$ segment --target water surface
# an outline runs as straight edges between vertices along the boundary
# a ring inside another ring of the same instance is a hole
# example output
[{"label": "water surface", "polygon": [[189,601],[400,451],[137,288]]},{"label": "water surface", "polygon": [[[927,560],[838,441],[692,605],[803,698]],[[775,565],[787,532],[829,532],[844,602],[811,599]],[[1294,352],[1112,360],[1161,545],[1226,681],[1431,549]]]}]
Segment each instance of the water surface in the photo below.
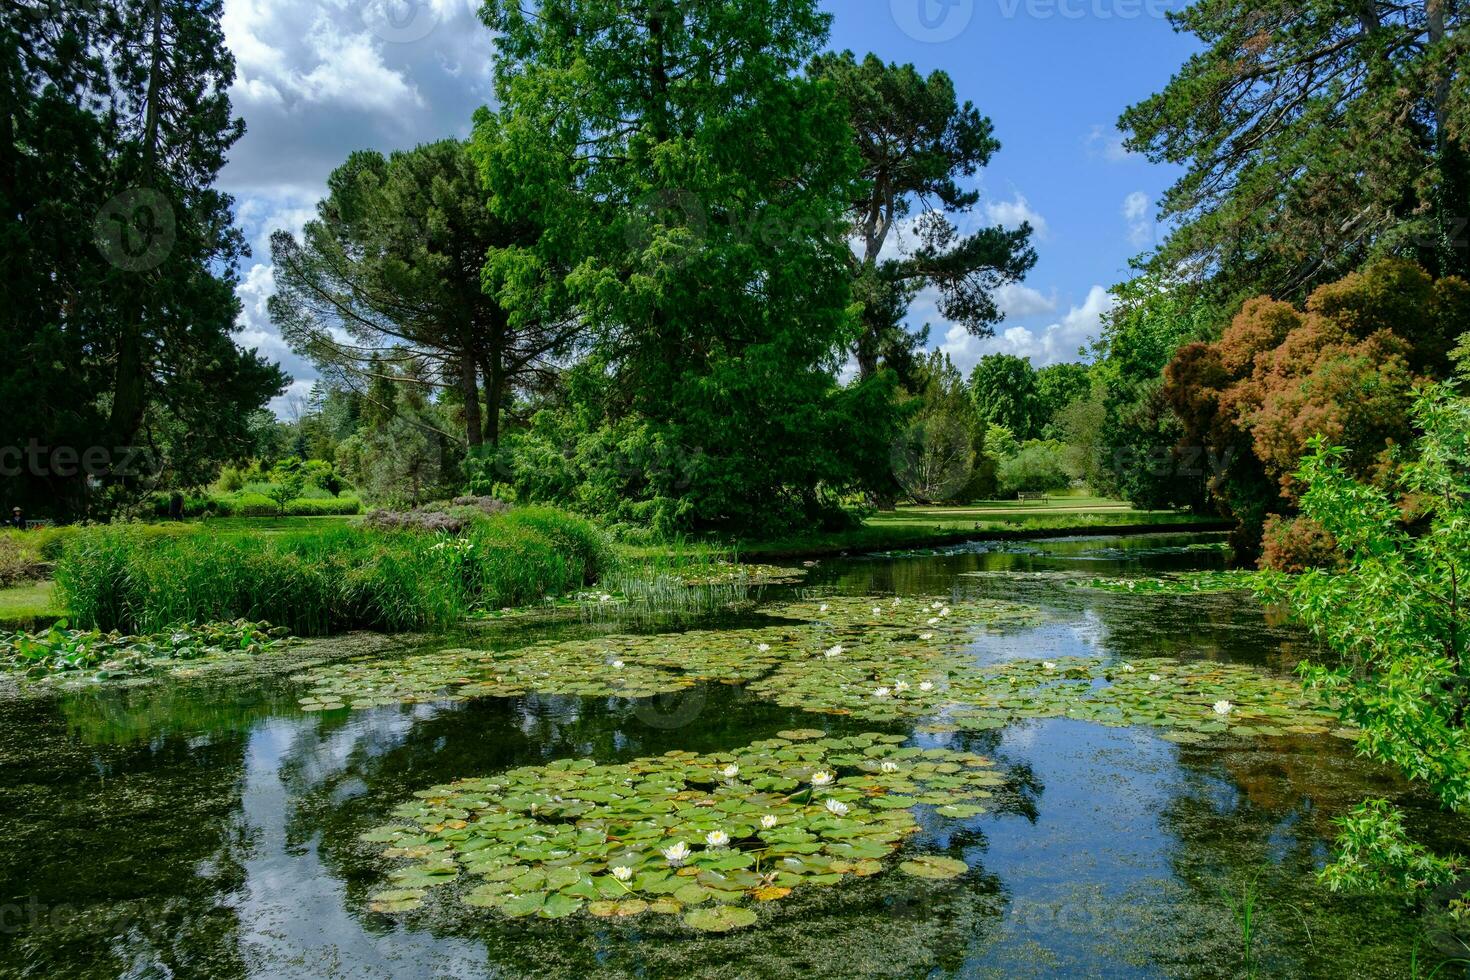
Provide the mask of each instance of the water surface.
[{"label": "water surface", "polygon": [[[1418,910],[1386,901],[1328,896],[1312,881],[1334,832],[1330,821],[1367,795],[1389,796],[1409,808],[1414,831],[1449,847],[1466,829],[1386,771],[1360,761],[1341,739],[1299,736],[1234,742],[1228,748],[1174,745],[1154,729],[1107,728],[1068,719],[1030,720],[980,734],[933,734],[778,707],[727,684],[698,688],[675,713],[642,701],[537,696],[306,714],[295,705],[302,688],[282,675],[234,681],[172,681],[135,689],[16,695],[0,703],[0,973],[17,976],[284,977],[1244,976],[1407,977],[1412,953],[1435,962],[1451,949],[1442,935],[1426,936]],[[957,881],[930,883],[888,873],[768,904],[758,928],[717,938],[691,934],[675,921],[507,920],[446,901],[399,920],[367,911],[366,897],[382,886],[382,862],[357,837],[418,788],[568,757],[616,762],[675,749],[726,751],[796,726],[832,732],[889,731],[994,757],[1019,789],[999,811],[960,821],[927,817],[914,848],[963,858],[972,870]],[[1055,574],[1106,575],[1223,567],[1223,553],[1210,538],[1154,535],[1130,539],[1066,539],[821,562],[799,588],[879,595],[990,594],[1039,606],[1041,625],[975,639],[968,651],[982,661],[1070,656],[1207,658],[1288,672],[1310,647],[1282,617],[1242,595],[1124,595],[1064,586]],[[612,628],[566,621],[529,628],[504,623],[476,639],[503,644]],[[1256,934],[1248,967],[1237,911],[1252,902]],[[738,629],[739,618],[697,623]]]}]

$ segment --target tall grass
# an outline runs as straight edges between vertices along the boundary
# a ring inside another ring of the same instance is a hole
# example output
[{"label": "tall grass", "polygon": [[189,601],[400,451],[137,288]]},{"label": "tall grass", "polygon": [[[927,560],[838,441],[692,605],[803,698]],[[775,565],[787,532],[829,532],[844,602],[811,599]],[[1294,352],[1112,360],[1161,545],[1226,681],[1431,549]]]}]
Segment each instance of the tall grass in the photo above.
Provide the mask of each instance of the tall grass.
[{"label": "tall grass", "polygon": [[385,532],[353,527],[335,527],[268,534],[248,531],[213,533],[208,530],[162,538],[128,527],[86,529],[72,538],[55,570],[59,596],[77,626],[135,633],[154,632],[175,624],[244,618],[287,627],[300,636],[324,635],[350,629],[397,631],[443,628],[460,621],[471,608],[517,605],[574,589],[595,578],[607,564],[607,546],[595,528],[580,519],[549,510],[520,512],[476,522],[464,540],[413,532]]}]

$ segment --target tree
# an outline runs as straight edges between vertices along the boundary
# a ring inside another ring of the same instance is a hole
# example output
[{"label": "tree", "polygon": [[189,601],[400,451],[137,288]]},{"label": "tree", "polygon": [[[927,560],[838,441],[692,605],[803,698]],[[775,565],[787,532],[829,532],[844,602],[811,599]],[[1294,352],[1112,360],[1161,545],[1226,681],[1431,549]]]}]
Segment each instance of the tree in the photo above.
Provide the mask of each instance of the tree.
[{"label": "tree", "polygon": [[1265,292],[1285,300],[1301,300],[1313,287],[1339,278],[1378,253],[1413,258],[1441,275],[1470,273],[1465,227],[1470,176],[1464,145],[1465,101],[1457,96],[1464,45],[1459,5],[1435,2],[1400,4],[1375,0],[1304,5],[1210,0],[1170,15],[1177,29],[1196,35],[1205,50],[1191,57],[1163,91],[1128,109],[1120,120],[1129,148],[1188,169],[1164,197],[1160,219],[1174,219],[1178,225],[1152,259],[1152,269],[1168,273],[1183,267],[1212,280],[1226,298]]},{"label": "tree", "polygon": [[[1276,579],[1274,589],[1324,644],[1333,659],[1301,667],[1308,686],[1325,693],[1357,729],[1360,752],[1396,767],[1409,779],[1423,782],[1449,809],[1460,810],[1470,804],[1470,611],[1466,601],[1466,573],[1470,566],[1470,401],[1443,385],[1429,385],[1415,399],[1412,423],[1422,434],[1389,486],[1373,486],[1354,478],[1350,450],[1319,436],[1297,474],[1303,512],[1334,536],[1345,564],[1341,570],[1312,570],[1292,579]],[[1454,875],[1413,847],[1383,848],[1376,843],[1402,844],[1402,830],[1384,804],[1365,808],[1344,824],[1345,855],[1323,875],[1336,888],[1398,881],[1421,887]],[[1404,526],[1403,501],[1408,503],[1415,527]],[[1413,863],[1414,874],[1389,873]]]},{"label": "tree", "polygon": [[1053,425],[1062,409],[1087,395],[1092,385],[1090,368],[1086,365],[1073,362],[1064,362],[1043,367],[1035,372],[1036,405],[1034,410],[1035,424],[1039,434],[1045,434]]},{"label": "tree", "polygon": [[1005,427],[1019,440],[1030,439],[1039,427],[1037,418],[1038,398],[1036,372],[1027,359],[1013,355],[997,353],[983,356],[972,370],[969,381],[971,396],[980,419],[983,423]]},{"label": "tree", "polygon": [[554,371],[554,359],[569,348],[579,327],[574,316],[510,316],[481,279],[487,253],[513,244],[531,234],[526,222],[499,218],[489,210],[476,165],[462,142],[446,140],[385,156],[360,150],[328,178],[328,194],[298,240],[283,230],[271,237],[277,291],[268,304],[272,319],[297,352],[310,357],[334,385],[364,391],[374,363],[404,363],[410,359],[433,367],[426,382],[449,392],[460,408],[465,443],[471,447],[498,442],[507,403],[514,391],[534,384]]},{"label": "tree", "polygon": [[1410,441],[1409,411],[1416,383],[1447,372],[1452,338],[1470,312],[1470,284],[1454,277],[1433,282],[1421,269],[1400,260],[1383,260],[1312,292],[1303,309],[1265,296],[1249,300],[1217,341],[1184,345],[1166,369],[1165,396],[1183,421],[1187,443],[1203,446],[1215,462],[1210,491],[1238,524],[1237,549],[1240,558],[1255,558],[1267,516],[1291,513],[1300,494],[1296,472],[1312,438],[1320,436],[1345,449],[1341,462],[1354,476],[1384,479],[1392,467],[1391,450]]},{"label": "tree", "polygon": [[[971,216],[980,192],[961,188],[958,180],[974,176],[999,148],[991,122],[968,101],[960,105],[950,75],[938,70],[924,78],[912,65],[887,64],[871,53],[859,62],[851,51],[819,55],[809,66],[809,74],[831,86],[846,109],[861,159],[861,180],[847,212],[860,249],[848,260],[855,290],[864,307],[854,351],[862,379],[873,376],[881,362],[900,368],[904,377],[925,334],[910,334],[901,323],[913,298],[926,286],[938,289],[940,314],[983,338],[1002,317],[992,294],[999,286],[1020,281],[1036,262],[1029,223],[1011,231],[996,225],[964,235],[954,218]],[[905,254],[884,258],[899,251],[888,247],[917,207],[913,228],[916,245]]]},{"label": "tree", "polygon": [[231,216],[232,201],[212,186],[230,148],[244,130],[227,97],[235,69],[219,28],[220,3],[189,0],[11,3],[0,16],[0,65],[6,89],[6,140],[0,140],[0,193],[7,220],[3,241],[8,271],[0,312],[0,335],[14,360],[34,368],[5,383],[0,395],[18,411],[7,415],[0,444],[23,446],[33,439],[103,456],[101,464],[42,467],[23,474],[21,496],[43,496],[69,514],[88,508],[89,475],[100,477],[124,499],[148,485],[128,462],[151,456],[148,471],[185,484],[198,482],[215,461],[237,452],[248,440],[244,419],[285,387],[279,368],[234,345],[236,263],[246,250]]},{"label": "tree", "polygon": [[935,503],[968,500],[973,485],[976,465],[984,449],[984,438],[961,375],[944,353],[936,351],[930,353],[918,371],[923,382],[915,399],[918,404],[892,454],[893,471],[899,484],[918,503]]},{"label": "tree", "polygon": [[516,316],[566,297],[587,320],[594,350],[585,386],[567,399],[573,430],[617,450],[601,457],[568,449],[585,467],[582,482],[617,500],[623,514],[664,527],[770,528],[815,517],[840,492],[858,487],[886,456],[893,424],[881,420],[892,384],[879,380],[840,390],[834,375],[854,337],[842,215],[857,167],[849,129],[828,87],[795,74],[825,39],[830,19],[810,0],[547,0],[531,12],[514,0],[490,0],[481,13],[496,35],[499,112],[479,117],[494,133],[474,145],[498,215],[540,214],[541,230],[534,243],[492,250],[486,271]]}]

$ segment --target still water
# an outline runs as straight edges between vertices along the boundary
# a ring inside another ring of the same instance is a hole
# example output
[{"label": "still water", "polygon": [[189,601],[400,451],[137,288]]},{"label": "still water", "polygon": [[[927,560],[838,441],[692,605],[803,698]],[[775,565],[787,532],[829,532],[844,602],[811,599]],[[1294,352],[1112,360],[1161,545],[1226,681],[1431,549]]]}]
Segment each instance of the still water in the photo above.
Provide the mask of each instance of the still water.
[{"label": "still water", "polygon": [[[1326,895],[1312,880],[1333,835],[1331,821],[1367,795],[1388,796],[1408,808],[1414,833],[1449,848],[1467,829],[1388,772],[1354,758],[1351,743],[1323,736],[1264,738],[1217,747],[1172,744],[1157,729],[1104,727],[1063,718],[1025,721],[978,734],[918,734],[907,723],[876,724],[775,706],[731,685],[708,685],[693,716],[672,723],[640,701],[535,696],[304,714],[288,672],[229,681],[179,680],[126,690],[10,694],[0,705],[0,975],[48,977],[917,977],[1183,976],[1406,977],[1455,953],[1453,942],[1403,903]],[[914,847],[965,860],[971,871],[955,881],[927,882],[887,873],[769,904],[756,928],[723,936],[697,935],[650,915],[616,925],[582,915],[559,921],[508,920],[449,901],[397,919],[368,911],[366,897],[382,886],[383,863],[357,837],[419,788],[568,757],[613,762],[674,750],[728,751],[792,727],[913,734],[917,741],[991,756],[1020,789],[998,811],[963,820],[927,819]],[[986,594],[1040,607],[1042,624],[975,639],[968,651],[982,661],[1073,656],[1208,658],[1288,672],[1311,648],[1298,630],[1241,595],[1129,595],[1066,587],[1055,574],[1110,575],[1222,567],[1210,537],[1148,536],[1130,539],[1072,539],[820,562],[800,586],[766,589],[764,600],[788,597],[792,589],[871,595]],[[534,627],[502,623],[477,632],[473,643],[508,645],[615,628],[566,620]],[[739,619],[696,624],[739,629]]]}]

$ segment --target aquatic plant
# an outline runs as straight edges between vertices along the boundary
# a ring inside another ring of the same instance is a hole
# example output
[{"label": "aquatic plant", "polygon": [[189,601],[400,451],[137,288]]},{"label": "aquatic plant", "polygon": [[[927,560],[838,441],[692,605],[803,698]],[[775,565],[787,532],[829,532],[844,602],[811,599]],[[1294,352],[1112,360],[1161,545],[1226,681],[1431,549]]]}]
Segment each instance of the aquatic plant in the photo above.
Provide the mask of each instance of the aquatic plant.
[{"label": "aquatic plant", "polygon": [[[826,739],[817,731],[791,731],[731,752],[706,755],[678,751],[613,766],[576,758],[433,787],[392,811],[397,822],[362,834],[362,841],[388,845],[383,856],[415,862],[386,875],[392,887],[371,895],[370,906],[379,912],[405,912],[419,907],[430,890],[472,875],[480,882],[459,892],[462,903],[513,917],[561,918],[584,910],[595,916],[678,915],[692,929],[719,932],[754,924],[758,916],[741,903],[777,901],[799,888],[835,885],[848,876],[871,876],[890,869],[884,863],[918,827],[911,810],[924,804],[954,816],[974,816],[1005,780],[988,759],[971,753],[905,746],[905,736],[872,734]],[[897,865],[901,872],[925,879],[955,878],[968,870],[964,862],[936,855],[918,855]]]},{"label": "aquatic plant", "polygon": [[0,632],[0,662],[10,669],[24,671],[31,679],[92,671],[96,680],[145,674],[177,663],[229,656],[252,656],[292,642],[287,630],[239,619],[233,622],[181,626],[145,637],[69,629],[64,621],[40,633]]},{"label": "aquatic plant", "polygon": [[1098,577],[1081,581],[1071,578],[1060,579],[1064,584],[1094,590],[1130,594],[1194,594],[1221,593],[1238,591],[1249,592],[1257,590],[1263,582],[1262,573],[1253,570],[1242,569],[1219,571],[1194,571],[1151,577]]}]

